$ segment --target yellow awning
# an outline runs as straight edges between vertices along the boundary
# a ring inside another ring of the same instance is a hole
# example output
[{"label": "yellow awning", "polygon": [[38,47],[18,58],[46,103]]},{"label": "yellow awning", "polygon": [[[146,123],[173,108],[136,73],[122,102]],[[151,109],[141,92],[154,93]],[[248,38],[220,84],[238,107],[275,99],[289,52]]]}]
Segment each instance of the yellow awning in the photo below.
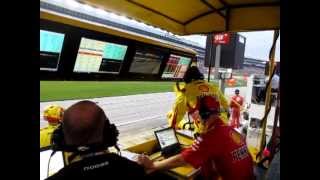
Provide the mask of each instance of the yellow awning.
[{"label": "yellow awning", "polygon": [[280,29],[280,0],[81,0],[81,2],[121,15],[143,22],[147,24],[161,28],[179,35],[198,34],[216,32],[234,32],[245,31],[268,30]]}]

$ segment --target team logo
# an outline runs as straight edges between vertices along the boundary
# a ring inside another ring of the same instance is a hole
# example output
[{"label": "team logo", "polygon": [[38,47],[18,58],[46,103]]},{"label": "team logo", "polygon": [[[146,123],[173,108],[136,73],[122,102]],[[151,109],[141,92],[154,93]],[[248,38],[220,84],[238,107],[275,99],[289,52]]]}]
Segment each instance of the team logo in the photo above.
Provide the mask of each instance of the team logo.
[{"label": "team logo", "polygon": [[83,170],[86,171],[95,169],[100,168],[104,166],[106,166],[110,164],[108,163],[110,162],[106,161],[105,162],[97,164],[84,167]]},{"label": "team logo", "polygon": [[231,139],[237,144],[240,145],[242,142],[242,138],[240,134],[234,131],[231,131],[230,134]]},{"label": "team logo", "polygon": [[198,89],[203,92],[208,92],[209,91],[209,87],[206,85],[201,85],[197,87],[199,88]]},{"label": "team logo", "polygon": [[248,157],[249,155],[249,153],[246,146],[244,145],[232,151],[231,154],[233,162],[240,161]]}]

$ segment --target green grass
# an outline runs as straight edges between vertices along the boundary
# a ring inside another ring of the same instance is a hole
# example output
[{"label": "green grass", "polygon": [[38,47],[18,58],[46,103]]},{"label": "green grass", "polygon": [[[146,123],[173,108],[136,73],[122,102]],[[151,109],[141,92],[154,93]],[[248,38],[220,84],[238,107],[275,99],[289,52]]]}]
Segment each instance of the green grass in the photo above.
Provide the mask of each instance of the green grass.
[{"label": "green grass", "polygon": [[150,82],[142,81],[144,82],[136,81],[40,81],[40,102],[73,99],[82,99],[100,97],[120,96],[127,95],[141,94],[148,93],[165,92],[169,92],[173,91],[174,82]]}]

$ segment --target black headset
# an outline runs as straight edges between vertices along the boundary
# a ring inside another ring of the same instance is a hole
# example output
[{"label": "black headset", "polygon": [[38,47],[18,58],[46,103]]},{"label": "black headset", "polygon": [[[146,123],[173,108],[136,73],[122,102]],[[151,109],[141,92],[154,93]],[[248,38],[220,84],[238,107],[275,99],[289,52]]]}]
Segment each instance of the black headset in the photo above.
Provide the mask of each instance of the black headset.
[{"label": "black headset", "polygon": [[[78,155],[83,154],[90,153],[90,152],[106,150],[106,148],[114,146],[120,154],[121,156],[121,152],[117,144],[119,132],[115,125],[110,123],[108,119],[104,113],[102,113],[102,115],[105,120],[103,132],[103,138],[102,142],[98,143],[94,143],[86,145],[81,146],[71,145],[66,145],[64,137],[63,128],[63,122],[54,130],[51,139],[51,144],[52,150],[53,150],[51,154],[48,162],[47,177],[49,176],[49,168],[51,157],[58,151],[74,152],[73,153],[72,155],[68,157],[69,162],[73,159]],[[100,107],[100,112],[104,112],[103,111]]]},{"label": "black headset", "polygon": [[106,120],[104,124],[103,135],[103,141],[99,143],[95,143],[82,146],[68,145],[66,145],[63,131],[62,124],[59,125],[54,131],[51,138],[51,142],[53,151],[60,151],[75,152],[79,152],[83,151],[84,152],[91,151],[104,150],[109,147],[113,146],[119,151],[117,144],[119,132],[115,125],[109,123],[105,115],[104,115]]},{"label": "black headset", "polygon": [[200,97],[199,99],[198,97],[199,109],[199,114],[201,118],[201,119],[203,122],[207,121],[211,114],[218,114],[221,112],[218,110],[211,110],[206,106],[204,101],[205,99],[204,97]]}]

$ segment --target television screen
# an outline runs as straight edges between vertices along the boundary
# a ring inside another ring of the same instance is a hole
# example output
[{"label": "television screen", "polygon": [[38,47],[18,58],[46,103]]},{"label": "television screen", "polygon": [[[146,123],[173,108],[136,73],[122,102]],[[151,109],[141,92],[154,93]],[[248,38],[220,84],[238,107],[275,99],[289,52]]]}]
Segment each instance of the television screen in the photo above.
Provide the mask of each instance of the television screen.
[{"label": "television screen", "polygon": [[183,78],[185,73],[189,66],[191,62],[191,58],[177,55],[171,54],[167,63],[164,71],[162,75],[162,78],[177,78],[175,79]]},{"label": "television screen", "polygon": [[44,30],[40,30],[40,70],[55,71],[58,69],[58,66],[61,52],[65,35],[61,33],[58,33]]},{"label": "television screen", "polygon": [[90,39],[86,38],[81,38],[80,46],[73,71],[76,72],[83,72],[87,73],[91,72],[98,73],[119,73],[119,72],[127,50],[127,46],[113,43],[95,40]]},{"label": "television screen", "polygon": [[130,67],[129,72],[133,73],[150,74],[158,74],[160,69],[160,66],[164,56],[163,53],[162,53],[158,51],[147,49],[138,49],[135,54],[134,58]]}]

